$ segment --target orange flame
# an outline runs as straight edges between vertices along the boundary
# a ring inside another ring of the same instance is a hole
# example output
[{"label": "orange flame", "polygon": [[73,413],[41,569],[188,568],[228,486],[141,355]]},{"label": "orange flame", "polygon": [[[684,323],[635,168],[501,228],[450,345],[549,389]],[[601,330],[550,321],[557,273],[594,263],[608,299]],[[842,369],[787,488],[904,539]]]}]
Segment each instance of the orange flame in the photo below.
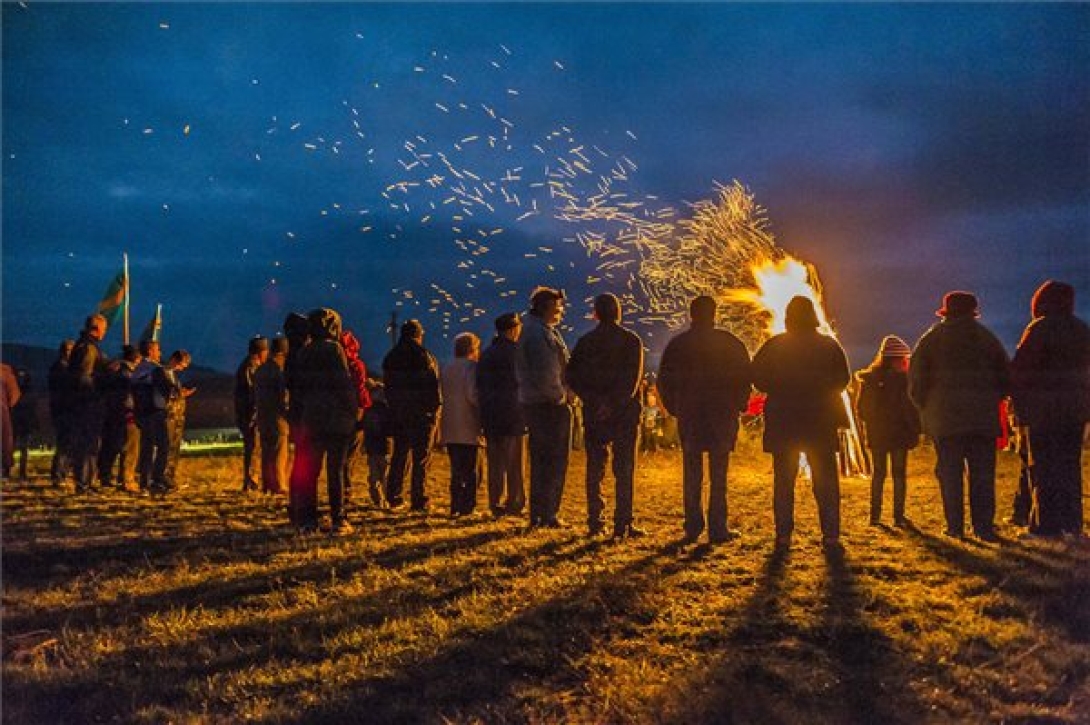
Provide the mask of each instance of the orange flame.
[{"label": "orange flame", "polygon": [[816,271],[812,266],[788,255],[779,260],[766,259],[751,265],[751,272],[756,283],[756,288],[736,289],[728,293],[728,300],[752,305],[769,315],[767,330],[771,336],[785,331],[785,316],[786,308],[791,299],[797,296],[806,297],[813,302],[819,321],[819,331],[833,336],[833,330],[826,317]]}]

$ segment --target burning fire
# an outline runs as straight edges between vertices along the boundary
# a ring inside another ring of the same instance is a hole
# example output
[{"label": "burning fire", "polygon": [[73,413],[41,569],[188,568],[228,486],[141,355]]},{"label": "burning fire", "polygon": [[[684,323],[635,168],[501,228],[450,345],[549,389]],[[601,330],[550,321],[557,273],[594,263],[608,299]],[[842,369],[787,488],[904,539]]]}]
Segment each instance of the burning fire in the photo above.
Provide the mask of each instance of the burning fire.
[{"label": "burning fire", "polygon": [[[728,301],[746,303],[759,309],[769,316],[767,327],[769,336],[784,332],[786,308],[791,299],[797,296],[805,297],[813,301],[819,322],[819,332],[837,338],[828,320],[822,299],[820,282],[813,266],[787,255],[779,260],[765,259],[752,265],[750,269],[756,284],[756,288],[731,290],[728,294]],[[869,474],[869,462],[865,455],[849,395],[846,391],[841,395],[849,423],[849,428],[841,434],[840,454],[842,471],[846,474],[864,476]]]}]

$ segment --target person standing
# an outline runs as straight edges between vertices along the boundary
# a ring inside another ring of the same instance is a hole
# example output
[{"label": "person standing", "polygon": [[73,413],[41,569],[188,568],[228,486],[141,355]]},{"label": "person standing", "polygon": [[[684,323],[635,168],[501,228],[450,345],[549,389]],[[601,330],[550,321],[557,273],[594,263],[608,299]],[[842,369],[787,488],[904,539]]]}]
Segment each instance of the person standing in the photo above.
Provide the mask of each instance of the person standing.
[{"label": "person standing", "polygon": [[297,312],[292,312],[287,315],[283,324],[283,331],[289,345],[284,367],[284,375],[288,396],[287,418],[289,426],[289,441],[294,450],[288,481],[288,507],[289,521],[303,533],[316,530],[318,522],[310,517],[313,512],[310,502],[312,491],[316,491],[318,473],[314,473],[315,479],[308,478],[315,469],[310,463],[313,457],[311,438],[304,424],[304,414],[303,396],[298,394],[300,389],[299,360],[310,343],[310,327],[307,317]]},{"label": "person standing", "polygon": [[884,483],[888,473],[892,474],[894,524],[899,527],[906,527],[905,506],[907,487],[907,452],[918,445],[921,428],[918,412],[908,395],[908,373],[911,350],[902,339],[891,334],[883,339],[877,356],[870,366],[858,374],[860,390],[857,405],[859,416],[865,426],[867,444],[871,451],[873,464],[870,505],[870,522],[872,526],[880,526]]},{"label": "person standing", "polygon": [[[707,527],[710,543],[727,542],[733,535],[728,526],[728,502],[727,479],[730,454],[734,448],[739,428],[739,415],[746,407],[751,387],[750,356],[743,343],[734,334],[715,327],[717,304],[711,296],[697,296],[690,304],[690,328],[671,339],[663,353],[656,386],[663,408],[677,418],[683,461],[684,532],[686,542],[695,542]],[[705,452],[707,456],[709,490],[706,516],[702,502]]]},{"label": "person standing", "polygon": [[6,363],[0,363],[0,412],[2,416],[0,423],[0,464],[0,472],[5,480],[9,478],[11,470],[14,464],[14,438],[11,419],[11,410],[20,401],[21,395],[14,369]]},{"label": "person standing", "polygon": [[399,508],[404,504],[403,493],[404,481],[411,453],[410,509],[414,511],[427,513],[428,499],[425,488],[431,445],[435,434],[436,418],[442,402],[439,379],[439,367],[435,358],[423,345],[424,329],[417,320],[408,320],[401,326],[399,341],[383,360],[384,383],[393,426],[393,452],[387,479],[386,499],[392,508]]},{"label": "person standing", "polygon": [[341,344],[344,351],[351,378],[357,397],[357,420],[344,462],[343,481],[343,499],[346,512],[351,510],[354,503],[352,475],[353,461],[360,449],[363,437],[362,424],[363,417],[372,404],[366,367],[359,355],[361,347],[359,341],[351,331],[346,330],[341,333]]},{"label": "person standing", "polygon": [[635,333],[621,326],[621,306],[617,296],[608,293],[596,296],[592,305],[597,326],[577,341],[566,370],[568,386],[582,399],[584,413],[584,437],[587,460],[586,469],[587,521],[590,536],[603,532],[605,503],[601,490],[609,453],[612,448],[612,469],[615,481],[615,498],[613,533],[614,538],[643,536],[647,533],[633,524],[633,494],[636,450],[641,412],[639,396],[643,373],[643,343]]},{"label": "person standing", "polygon": [[18,477],[20,481],[28,481],[28,465],[30,440],[37,431],[37,397],[34,393],[33,382],[29,371],[23,368],[16,368],[14,372],[21,394],[20,401],[11,408],[11,425],[14,441],[14,450],[18,458]]},{"label": "person standing", "polygon": [[288,397],[284,371],[289,344],[287,338],[277,337],[271,341],[269,358],[254,372],[254,393],[255,415],[258,433],[260,437],[261,480],[263,493],[280,495],[286,493],[289,471],[289,426],[287,418]]},{"label": "person standing", "polygon": [[482,354],[477,367],[477,388],[482,426],[486,441],[487,474],[489,505],[493,516],[521,515],[526,503],[523,473],[524,448],[526,437],[526,425],[518,399],[518,385],[516,373],[517,344],[522,330],[522,321],[517,313],[505,313],[495,320],[496,335],[490,345]]},{"label": "person standing", "polygon": [[102,315],[94,314],[87,318],[79,339],[73,349],[69,362],[69,384],[71,392],[70,407],[72,415],[72,454],[77,483],[77,492],[87,492],[93,484],[102,428],[104,419],[104,404],[98,386],[99,377],[103,374],[109,361],[98,346],[107,331],[107,321]]},{"label": "person standing", "polygon": [[813,302],[806,297],[796,296],[788,303],[785,313],[786,331],[767,340],[754,356],[752,366],[754,386],[767,394],[764,410],[765,420],[764,449],[773,455],[774,481],[774,512],[777,547],[789,545],[794,526],[794,490],[800,464],[800,454],[804,454],[811,469],[813,490],[817,504],[823,544],[828,549],[839,549],[840,523],[839,471],[837,463],[838,429],[849,425],[842,395],[852,378],[844,351],[835,339],[818,331],[819,322]]},{"label": "person standing", "polygon": [[66,339],[59,344],[57,359],[50,366],[47,379],[50,417],[54,435],[55,448],[50,471],[51,482],[53,486],[60,486],[71,470],[70,448],[71,442],[71,389],[68,368],[70,356],[75,344],[74,340]]},{"label": "person standing", "polygon": [[304,459],[301,481],[309,486],[296,494],[300,527],[313,530],[318,525],[317,482],[324,462],[331,519],[331,534],[335,536],[351,533],[353,529],[346,515],[343,497],[343,478],[345,461],[357,422],[358,402],[345,354],[341,344],[341,317],[335,310],[319,307],[308,314],[310,342],[299,355],[297,386],[291,393],[293,401],[300,398],[302,405],[302,422],[310,441],[310,455]]},{"label": "person standing", "polygon": [[105,402],[105,417],[102,435],[102,445],[98,460],[98,471],[100,486],[112,487],[114,466],[118,467],[117,486],[128,491],[138,490],[136,479],[137,460],[139,455],[140,437],[136,422],[132,382],[133,373],[141,361],[140,353],[135,346],[124,345],[121,359],[111,363],[103,379],[102,385]]},{"label": "person standing", "polygon": [[476,375],[476,370],[480,354],[480,339],[472,333],[461,333],[454,338],[454,359],[442,368],[440,377],[443,406],[440,421],[440,443],[446,446],[450,462],[450,486],[451,516],[455,518],[472,515],[476,507],[476,498],[481,476],[480,451],[482,435]]},{"label": "person standing", "polygon": [[562,499],[571,446],[572,424],[571,396],[565,384],[564,373],[570,358],[569,350],[557,328],[563,317],[565,296],[560,290],[538,286],[531,294],[531,307],[524,319],[523,331],[518,344],[516,359],[518,394],[529,433],[530,477],[529,515],[531,527],[561,528],[566,525],[558,516]]},{"label": "person standing", "polygon": [[241,434],[243,447],[243,476],[242,491],[255,491],[259,488],[254,473],[255,463],[260,460],[260,446],[257,428],[254,395],[254,376],[257,369],[268,359],[268,340],[260,335],[250,338],[247,355],[236,369],[234,395],[234,408],[237,426]]},{"label": "person standing", "polygon": [[176,473],[181,453],[181,447],[184,435],[187,400],[197,389],[184,386],[178,375],[191,365],[191,356],[186,350],[175,350],[171,355],[166,365],[160,369],[168,384],[169,390],[166,402],[166,418],[169,453],[167,459],[164,482],[165,492],[174,491],[181,487]]},{"label": "person standing", "polygon": [[948,537],[964,537],[964,508],[965,470],[968,469],[969,505],[974,532],[983,541],[994,541],[996,440],[1001,431],[999,417],[1000,402],[1010,391],[1009,359],[1003,347],[993,333],[976,320],[979,315],[977,298],[969,292],[953,291],[944,296],[942,308],[935,313],[942,319],[923,334],[915,348],[909,373],[909,394],[921,412],[924,430],[934,441],[937,456],[936,473],[940,485]]},{"label": "person standing", "polygon": [[167,400],[171,393],[171,386],[162,369],[160,343],[155,340],[142,340],[140,344],[141,361],[136,367],[131,378],[136,420],[140,435],[139,453],[137,467],[137,480],[140,490],[145,493],[166,488],[165,478],[169,451],[169,437],[166,414]]},{"label": "person standing", "polygon": [[1081,454],[1085,428],[1090,418],[1090,327],[1075,315],[1075,289],[1067,283],[1050,280],[1039,286],[1032,299],[1032,320],[1024,331],[1012,363],[1014,404],[1018,417],[1028,431],[1029,472],[1033,503],[1029,523],[1030,534],[1052,538],[1061,535],[1082,536],[1083,525]]},{"label": "person standing", "polygon": [[367,460],[369,492],[372,506],[377,509],[388,508],[385,491],[390,452],[390,433],[391,423],[384,385],[379,381],[370,392],[372,405],[365,411],[362,422],[364,436],[363,445]]}]

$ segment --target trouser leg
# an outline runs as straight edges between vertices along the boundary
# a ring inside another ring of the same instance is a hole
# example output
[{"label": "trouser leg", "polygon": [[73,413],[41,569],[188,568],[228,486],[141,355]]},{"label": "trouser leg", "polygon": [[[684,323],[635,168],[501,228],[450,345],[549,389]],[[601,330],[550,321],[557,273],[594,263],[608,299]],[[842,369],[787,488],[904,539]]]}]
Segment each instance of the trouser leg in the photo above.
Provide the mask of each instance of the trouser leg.
[{"label": "trouser leg", "polygon": [[403,503],[404,480],[406,475],[411,444],[411,440],[407,433],[400,432],[394,437],[392,455],[386,480],[386,499],[393,507]]},{"label": "trouser leg", "polygon": [[936,460],[935,472],[939,482],[946,524],[947,533],[958,536],[964,534],[964,482],[965,454],[962,439],[955,437],[935,438]]},{"label": "trouser leg", "polygon": [[613,456],[612,467],[616,482],[616,497],[614,515],[614,529],[616,533],[624,533],[634,520],[633,504],[634,492],[634,479],[639,420],[637,416],[633,421],[629,422],[618,430],[613,442]]},{"label": "trouser leg", "polygon": [[710,539],[724,539],[728,534],[728,509],[727,476],[730,454],[726,447],[717,447],[709,451],[709,490],[708,513],[708,530]]},{"label": "trouser leg", "polygon": [[974,531],[980,535],[989,535],[994,532],[996,447],[994,438],[987,436],[971,436],[967,442],[966,458],[968,468],[970,513]]},{"label": "trouser leg", "polygon": [[794,488],[799,466],[799,454],[797,450],[788,449],[773,452],[773,504],[776,534],[777,538],[789,537],[793,531],[794,507]]},{"label": "trouser leg", "polygon": [[890,451],[889,455],[890,459],[891,475],[893,483],[893,505],[894,519],[897,524],[905,521],[905,507],[907,491],[907,464],[908,450],[903,448]]},{"label": "trouser leg", "polygon": [[888,471],[888,461],[890,457],[890,452],[884,449],[872,449],[872,463],[873,467],[870,494],[870,519],[872,523],[880,522],[884,488],[884,484]]},{"label": "trouser leg", "polygon": [[602,484],[604,480],[609,448],[608,437],[601,431],[592,429],[585,430],[586,472],[585,480],[586,488],[587,512],[587,520],[588,528],[595,532],[605,524],[603,516],[605,505],[605,501],[602,492]]},{"label": "trouser leg", "polygon": [[812,473],[812,487],[817,506],[822,534],[825,539],[837,539],[840,534],[840,499],[839,472],[835,450],[824,448],[812,448],[805,451],[810,462]]}]

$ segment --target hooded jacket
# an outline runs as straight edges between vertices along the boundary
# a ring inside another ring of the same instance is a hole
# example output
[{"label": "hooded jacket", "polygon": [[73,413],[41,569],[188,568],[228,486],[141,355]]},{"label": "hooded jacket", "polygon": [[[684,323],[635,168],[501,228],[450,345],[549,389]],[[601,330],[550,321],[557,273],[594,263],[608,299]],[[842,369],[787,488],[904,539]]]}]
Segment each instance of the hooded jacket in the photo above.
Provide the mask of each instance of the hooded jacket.
[{"label": "hooded jacket", "polygon": [[312,436],[334,436],[351,435],[356,423],[358,406],[356,391],[352,381],[345,353],[340,344],[341,320],[335,311],[321,307],[309,314],[311,342],[300,352],[297,362],[298,384],[291,392],[292,408],[298,402],[301,406],[301,421]]},{"label": "hooded jacket", "polygon": [[341,343],[345,353],[347,362],[353,383],[357,390],[358,406],[360,411],[366,411],[372,404],[370,393],[367,386],[367,378],[366,367],[359,355],[361,345],[352,332],[345,330],[341,335]]},{"label": "hooded jacket", "polygon": [[905,450],[917,447],[921,430],[919,414],[908,395],[908,374],[891,368],[879,367],[858,372],[860,389],[857,407],[860,419],[865,423],[867,442],[870,449],[876,451]]},{"label": "hooded jacket", "polygon": [[919,340],[913,353],[909,376],[909,394],[921,413],[924,431],[934,438],[963,435],[998,437],[1001,433],[999,414],[1000,400],[1010,393],[1010,376],[1008,356],[999,340],[972,316],[946,317],[932,326]]},{"label": "hooded jacket", "polygon": [[1033,299],[1032,312],[1035,319],[1025,329],[1012,363],[1014,407],[1020,421],[1032,429],[1045,430],[1054,427],[1080,426],[1090,420],[1090,328],[1074,314],[1074,289],[1063,283],[1048,281],[1038,290]]}]

